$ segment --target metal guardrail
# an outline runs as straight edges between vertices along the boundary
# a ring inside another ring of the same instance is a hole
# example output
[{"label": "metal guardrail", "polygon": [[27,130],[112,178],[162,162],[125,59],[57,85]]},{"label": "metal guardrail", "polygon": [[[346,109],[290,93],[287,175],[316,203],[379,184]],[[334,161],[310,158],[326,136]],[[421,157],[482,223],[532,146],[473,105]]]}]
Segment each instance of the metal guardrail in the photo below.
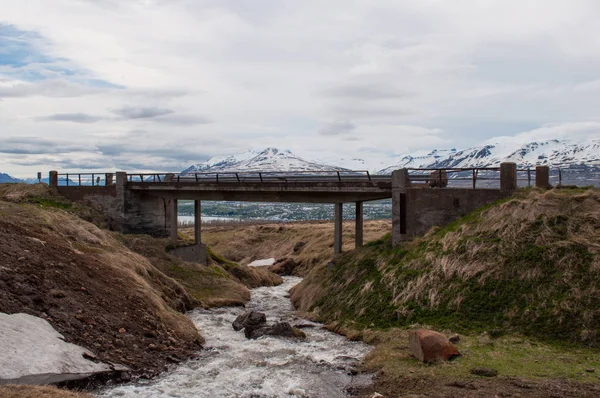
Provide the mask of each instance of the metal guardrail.
[{"label": "metal guardrail", "polygon": [[[473,189],[477,188],[477,181],[495,181],[500,182],[500,167],[481,167],[479,168],[408,168],[409,174],[409,178],[411,182],[431,183],[435,178],[437,186],[444,186],[453,181],[470,181]],[[517,169],[517,182],[522,181],[527,181],[527,186],[531,188],[533,179],[535,178],[535,169],[527,168]],[[428,174],[415,174],[415,172],[428,172]]]},{"label": "metal guardrail", "polygon": [[337,182],[341,183],[364,182],[391,181],[391,175],[372,175],[369,171],[363,170],[358,171],[310,171],[288,172],[238,172],[204,173],[135,173],[127,175],[127,182],[148,183],[196,183],[233,184],[252,183],[256,184],[265,183],[288,183],[311,182],[315,183],[324,182]]},{"label": "metal guardrail", "polygon": [[[336,182],[340,183],[365,182],[375,183],[380,182],[391,182],[391,175],[372,174],[367,170],[309,171],[285,172],[238,172],[170,173],[166,172],[152,173],[127,173],[127,182],[146,183],[212,183],[216,184],[269,183],[302,183]],[[469,182],[469,186],[476,188],[479,183],[488,186],[500,182],[499,167],[482,167],[480,168],[408,168],[410,180],[417,183],[429,183],[432,179],[432,173],[437,172],[438,184],[444,183],[445,179],[449,183]],[[113,185],[115,173],[73,173],[58,173],[58,186],[102,186]],[[550,176],[560,188],[565,181],[565,175],[568,183],[573,183],[573,174],[584,173],[589,169],[573,168],[550,168]],[[535,183],[535,167],[517,168],[517,181],[520,186],[532,187]]]},{"label": "metal guardrail", "polygon": [[109,186],[114,184],[114,173],[58,173],[58,184],[61,186]]}]

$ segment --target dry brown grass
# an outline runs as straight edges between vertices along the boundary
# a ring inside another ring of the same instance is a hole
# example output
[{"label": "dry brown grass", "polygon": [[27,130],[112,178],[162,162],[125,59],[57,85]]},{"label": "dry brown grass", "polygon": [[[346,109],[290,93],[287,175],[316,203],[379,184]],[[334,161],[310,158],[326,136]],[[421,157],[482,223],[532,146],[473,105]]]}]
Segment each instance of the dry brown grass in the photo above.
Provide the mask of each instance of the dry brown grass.
[{"label": "dry brown grass", "polygon": [[36,386],[14,385],[0,385],[0,397],[5,398],[91,398],[92,396],[88,394],[79,392],[69,391],[50,386]]},{"label": "dry brown grass", "polygon": [[53,197],[50,188],[45,184],[0,184],[0,198],[7,201],[16,202],[21,202],[29,198],[49,198]]},{"label": "dry brown grass", "polygon": [[381,327],[408,325],[416,322],[464,330],[492,330],[518,331],[543,338],[565,340],[595,345],[600,343],[600,191],[591,189],[586,191],[529,191],[518,194],[510,200],[481,209],[445,227],[434,229],[425,236],[395,248],[386,240],[341,257],[330,273],[323,267],[315,268],[292,293],[292,301],[301,311],[311,311],[325,320],[343,320],[364,326],[375,325]]},{"label": "dry brown grass", "polygon": [[[281,283],[282,279],[278,276],[265,270],[235,264],[221,258],[217,255],[209,256],[210,264],[207,266],[184,261],[168,253],[165,248],[169,243],[169,239],[158,239],[145,235],[126,235],[116,234],[117,238],[125,244],[129,249],[146,257],[160,271],[179,282],[193,299],[197,301],[197,305],[206,308],[229,305],[242,305],[251,299],[249,288],[264,286],[273,286]],[[212,257],[219,258],[218,262]]]},{"label": "dry brown grass", "polygon": [[[306,274],[313,266],[327,264],[333,257],[333,224],[329,222],[317,222],[313,223],[296,223],[257,225],[213,226],[203,227],[203,241],[225,258],[243,264],[247,264],[257,259],[290,257],[300,264],[296,272],[300,275]],[[366,221],[364,227],[364,242],[380,238],[383,234],[391,232],[391,220],[377,220],[375,221]],[[343,222],[343,244],[346,251],[354,248],[354,222]],[[297,242],[306,242],[305,246],[296,253],[292,250]],[[184,233],[190,237],[193,233],[192,229],[184,229]]]}]

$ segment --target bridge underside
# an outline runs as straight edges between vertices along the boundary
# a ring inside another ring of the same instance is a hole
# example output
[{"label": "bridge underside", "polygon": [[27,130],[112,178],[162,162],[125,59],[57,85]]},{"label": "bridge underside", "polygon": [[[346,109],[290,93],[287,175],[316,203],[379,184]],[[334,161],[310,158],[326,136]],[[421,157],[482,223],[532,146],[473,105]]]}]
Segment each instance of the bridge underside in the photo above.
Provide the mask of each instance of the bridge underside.
[{"label": "bridge underside", "polygon": [[388,199],[392,197],[391,184],[387,187],[383,187],[361,184],[355,184],[351,186],[334,184],[304,187],[300,186],[291,186],[287,184],[269,184],[269,186],[251,186],[237,185],[233,186],[213,185],[187,185],[163,183],[164,184],[128,183],[127,188],[132,191],[171,199],[182,200],[238,201],[261,202],[327,203],[342,203]]}]

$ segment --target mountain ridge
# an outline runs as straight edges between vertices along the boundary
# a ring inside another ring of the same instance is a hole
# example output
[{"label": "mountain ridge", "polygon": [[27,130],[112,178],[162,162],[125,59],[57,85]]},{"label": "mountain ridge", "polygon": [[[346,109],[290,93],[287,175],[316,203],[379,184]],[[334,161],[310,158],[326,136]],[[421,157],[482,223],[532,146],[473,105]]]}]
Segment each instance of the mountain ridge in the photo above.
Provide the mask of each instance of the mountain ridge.
[{"label": "mountain ridge", "polygon": [[214,157],[205,162],[194,165],[182,171],[182,173],[248,171],[246,172],[293,171],[329,171],[365,169],[378,174],[388,174],[399,168],[471,168],[496,167],[503,162],[515,162],[521,167],[534,167],[540,165],[566,168],[574,166],[582,166],[600,169],[600,139],[594,139],[583,142],[575,142],[568,140],[551,139],[547,140],[533,141],[518,145],[500,141],[458,150],[454,148],[419,151],[395,157],[388,167],[369,167],[364,159],[353,157],[342,158],[337,161],[309,160],[301,157],[289,151],[270,147],[262,151],[250,150],[227,156]]}]

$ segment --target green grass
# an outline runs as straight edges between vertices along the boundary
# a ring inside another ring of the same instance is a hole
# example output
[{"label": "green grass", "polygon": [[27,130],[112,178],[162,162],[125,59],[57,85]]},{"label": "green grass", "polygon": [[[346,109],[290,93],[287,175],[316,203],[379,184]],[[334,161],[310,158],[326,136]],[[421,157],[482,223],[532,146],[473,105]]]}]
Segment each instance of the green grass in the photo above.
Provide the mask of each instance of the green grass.
[{"label": "green grass", "polygon": [[72,208],[72,203],[59,200],[56,200],[48,198],[34,197],[30,197],[32,198],[28,198],[28,202],[30,203],[39,205],[43,207],[46,207],[62,209],[68,209]]},{"label": "green grass", "polygon": [[[578,231],[589,231],[589,217],[577,207],[581,200],[573,201],[561,192],[547,199],[549,204],[540,207],[545,211],[532,220],[530,215],[527,222],[519,221],[497,230],[479,227],[480,223],[489,223],[490,211],[511,199],[504,199],[484,207],[422,238],[392,248],[390,235],[368,244],[363,249],[343,254],[331,269],[315,278],[322,292],[312,304],[323,321],[339,321],[353,328],[372,328],[409,327],[415,323],[426,324],[438,329],[447,329],[467,334],[496,331],[500,333],[519,333],[549,342],[573,342],[600,347],[600,275],[595,270],[598,258],[584,242],[590,235],[578,236]],[[507,214],[494,210],[493,216],[505,220],[514,206],[505,206]],[[517,239],[505,239],[503,233],[516,230]],[[538,201],[546,200],[544,195],[531,191]],[[449,274],[443,269],[449,266],[455,271]],[[520,195],[519,200],[528,198]]]},{"label": "green grass", "polygon": [[[410,354],[407,346],[399,343],[407,340],[407,332],[394,329],[379,335],[380,342],[376,345],[376,349],[367,357],[366,366],[372,370],[383,369],[386,374],[400,376],[443,376],[456,379],[475,379],[479,377],[470,374],[470,369],[477,367],[486,367],[496,369],[501,377],[515,377],[531,380],[551,378],[562,378],[595,383],[600,382],[597,376],[600,369],[600,350],[594,349],[550,344],[521,336],[514,335],[493,339],[490,345],[479,344],[477,336],[461,336],[461,341],[457,346],[462,355],[452,361],[435,364],[425,364],[415,360]],[[586,369],[594,369],[595,373],[588,373]]]}]

